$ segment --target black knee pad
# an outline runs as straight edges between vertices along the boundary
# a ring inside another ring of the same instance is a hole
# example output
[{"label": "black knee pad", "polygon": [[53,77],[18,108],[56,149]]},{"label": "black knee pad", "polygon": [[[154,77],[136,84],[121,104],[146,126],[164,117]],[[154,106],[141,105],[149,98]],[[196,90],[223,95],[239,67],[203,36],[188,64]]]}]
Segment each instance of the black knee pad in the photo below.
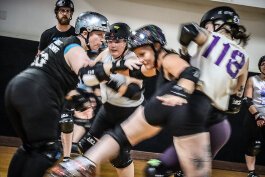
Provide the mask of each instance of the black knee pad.
[{"label": "black knee pad", "polygon": [[251,156],[255,156],[259,154],[261,150],[262,145],[261,141],[257,140],[255,140],[255,141],[251,143],[247,149],[246,154],[246,155]]},{"label": "black knee pad", "polygon": [[130,156],[130,151],[132,147],[125,134],[120,125],[117,125],[113,131],[108,131],[106,134],[110,135],[112,137],[116,140],[120,147],[120,151],[119,155],[115,159],[111,160],[112,165],[117,168],[124,168],[128,166],[132,163],[132,160]]},{"label": "black knee pad", "polygon": [[110,161],[112,165],[116,168],[124,168],[128,166],[132,163],[133,159],[132,161],[130,154],[130,149],[124,148],[123,147],[120,151],[119,155],[114,159],[113,159]]}]

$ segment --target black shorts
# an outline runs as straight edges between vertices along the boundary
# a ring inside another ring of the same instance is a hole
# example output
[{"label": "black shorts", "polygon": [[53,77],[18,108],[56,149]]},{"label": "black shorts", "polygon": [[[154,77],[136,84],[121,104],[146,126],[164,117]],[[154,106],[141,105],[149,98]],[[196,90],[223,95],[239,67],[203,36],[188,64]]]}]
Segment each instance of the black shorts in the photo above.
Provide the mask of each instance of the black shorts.
[{"label": "black shorts", "polygon": [[97,138],[100,138],[103,134],[106,131],[112,129],[117,125],[121,123],[129,117],[137,108],[138,107],[121,107],[113,105],[109,103],[104,103],[100,108],[95,118],[89,131],[91,134]]},{"label": "black shorts", "polygon": [[168,93],[171,88],[176,82],[171,82],[164,85],[151,99],[145,106],[144,112],[147,122],[152,125],[157,126],[161,126],[165,128],[169,129],[173,136],[181,136],[199,133],[207,131],[206,126],[205,126],[210,113],[213,107],[211,105],[211,101],[206,95],[199,91],[195,91],[188,100],[188,103],[180,106],[168,106],[162,105],[160,101],[155,97],[158,95],[160,96]]},{"label": "black shorts", "polygon": [[223,121],[223,120],[227,119],[227,113],[226,113],[223,111],[219,110],[215,108],[213,108],[210,114],[208,120],[207,118],[207,122],[206,126],[209,127],[212,125],[216,124]]}]

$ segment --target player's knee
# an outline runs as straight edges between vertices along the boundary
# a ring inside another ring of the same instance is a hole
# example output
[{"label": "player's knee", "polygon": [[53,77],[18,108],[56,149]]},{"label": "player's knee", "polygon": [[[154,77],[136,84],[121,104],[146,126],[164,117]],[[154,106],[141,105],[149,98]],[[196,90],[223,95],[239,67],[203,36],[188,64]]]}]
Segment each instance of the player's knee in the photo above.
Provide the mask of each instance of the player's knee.
[{"label": "player's knee", "polygon": [[246,155],[251,156],[255,156],[259,154],[261,150],[262,145],[261,141],[257,140],[253,142],[252,142],[247,149],[246,154]]},{"label": "player's knee", "polygon": [[132,146],[131,145],[128,140],[128,139],[125,134],[121,126],[116,126],[114,130],[112,131],[108,131],[106,134],[110,135],[119,145],[120,147],[120,152],[118,156],[115,159],[111,160],[112,165],[117,168],[124,168],[128,166],[132,163],[132,160],[130,156],[130,150]]},{"label": "player's knee", "polygon": [[119,155],[114,159],[110,161],[112,165],[116,168],[125,168],[129,166],[132,162],[133,160],[131,158],[130,154],[130,150],[128,149],[121,149]]}]

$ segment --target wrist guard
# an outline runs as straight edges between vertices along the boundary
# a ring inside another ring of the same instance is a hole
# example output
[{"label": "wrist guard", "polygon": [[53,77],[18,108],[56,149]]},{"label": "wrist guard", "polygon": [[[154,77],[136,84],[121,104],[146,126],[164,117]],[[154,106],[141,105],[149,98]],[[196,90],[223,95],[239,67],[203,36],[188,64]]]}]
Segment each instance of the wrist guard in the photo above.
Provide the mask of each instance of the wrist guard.
[{"label": "wrist guard", "polygon": [[140,99],[142,94],[142,90],[139,85],[134,83],[130,83],[127,87],[127,89],[123,96],[124,97],[126,97],[132,100],[138,100]]},{"label": "wrist guard", "polygon": [[247,107],[248,108],[250,108],[253,104],[253,99],[248,97],[244,97],[243,100],[243,101]]},{"label": "wrist guard", "polygon": [[90,160],[84,156],[79,156],[73,160],[71,159],[65,162],[62,162],[52,167],[46,174],[47,176],[58,177],[67,177],[80,176],[84,176],[95,177],[96,173],[96,167],[95,163]]},{"label": "wrist guard", "polygon": [[117,93],[119,89],[123,84],[127,83],[126,82],[126,80],[125,76],[124,76],[120,74],[113,74],[115,75],[110,75],[110,79],[106,84],[108,87],[116,91]]},{"label": "wrist guard", "polygon": [[191,24],[186,24],[182,25],[180,38],[179,40],[181,45],[185,46],[186,48],[190,43],[191,41],[195,41],[193,40],[198,36],[199,32],[199,28],[201,28],[195,23],[189,23]]},{"label": "wrist guard", "polygon": [[112,62],[112,68],[109,70],[113,73],[117,73],[115,72],[121,70],[126,70],[127,68],[125,65],[125,60],[123,59],[119,59],[121,60],[118,60],[114,62]]},{"label": "wrist guard", "polygon": [[229,103],[228,107],[228,111],[227,109],[226,113],[231,114],[236,114],[240,111],[242,100],[242,98],[237,96],[238,95],[233,94],[235,95],[230,95]]},{"label": "wrist guard", "polygon": [[257,112],[253,114],[254,117],[256,121],[263,120],[265,120],[265,115],[264,115],[259,112]]},{"label": "wrist guard", "polygon": [[81,111],[81,112],[87,109],[87,108],[86,104],[91,101],[89,99],[88,97],[87,99],[87,92],[85,90],[78,88],[76,90],[79,94],[72,96],[72,99],[67,102],[70,102],[72,104],[72,108],[73,108],[77,111]]}]

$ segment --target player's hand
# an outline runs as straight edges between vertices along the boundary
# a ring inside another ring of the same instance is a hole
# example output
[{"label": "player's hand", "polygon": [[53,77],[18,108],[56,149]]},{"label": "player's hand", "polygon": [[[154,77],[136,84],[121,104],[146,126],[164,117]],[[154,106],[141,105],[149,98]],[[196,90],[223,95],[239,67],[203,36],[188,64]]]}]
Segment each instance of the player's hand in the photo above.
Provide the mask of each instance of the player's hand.
[{"label": "player's hand", "polygon": [[167,94],[166,94],[162,96],[157,96],[156,98],[161,101],[163,105],[168,106],[173,106],[187,104],[187,100],[184,98],[178,96]]},{"label": "player's hand", "polygon": [[265,125],[265,115],[264,115],[260,113],[258,113],[255,117],[256,122],[257,126],[261,127]]},{"label": "player's hand", "polygon": [[129,69],[131,70],[136,69],[140,69],[140,67],[142,64],[140,61],[140,60],[131,59],[127,59],[127,61],[126,59],[124,65]]}]

